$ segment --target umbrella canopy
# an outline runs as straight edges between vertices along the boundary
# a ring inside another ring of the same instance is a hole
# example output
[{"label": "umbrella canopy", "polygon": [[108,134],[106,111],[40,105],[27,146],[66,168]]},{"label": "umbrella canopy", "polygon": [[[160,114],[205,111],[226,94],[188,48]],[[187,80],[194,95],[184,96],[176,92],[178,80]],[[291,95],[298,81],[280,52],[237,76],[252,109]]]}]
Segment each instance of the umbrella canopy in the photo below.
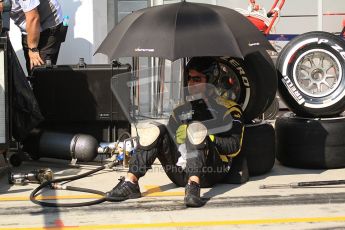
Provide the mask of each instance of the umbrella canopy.
[{"label": "umbrella canopy", "polygon": [[198,56],[227,56],[244,58],[247,54],[261,50],[274,50],[274,49],[263,34],[244,16],[236,11],[228,8],[207,4],[191,3],[183,1],[183,2],[147,8],[134,12],[126,16],[119,24],[115,26],[102,43],[96,52],[106,54],[109,58],[114,59],[121,57],[130,57],[134,56],[147,57],[160,57],[173,61],[180,58]]}]

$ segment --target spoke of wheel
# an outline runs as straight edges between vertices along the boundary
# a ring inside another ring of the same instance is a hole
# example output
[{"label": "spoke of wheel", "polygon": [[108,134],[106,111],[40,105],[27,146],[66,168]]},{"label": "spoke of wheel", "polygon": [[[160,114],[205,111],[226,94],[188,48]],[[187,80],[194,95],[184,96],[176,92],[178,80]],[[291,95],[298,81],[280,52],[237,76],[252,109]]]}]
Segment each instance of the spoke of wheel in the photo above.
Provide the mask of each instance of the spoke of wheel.
[{"label": "spoke of wheel", "polygon": [[314,83],[311,81],[310,81],[308,85],[308,86],[305,87],[309,90],[311,90],[313,87]]},{"label": "spoke of wheel", "polygon": [[324,67],[324,63],[325,57],[323,56],[321,56],[320,60],[320,64],[323,69]]},{"label": "spoke of wheel", "polygon": [[314,52],[310,58],[309,56],[310,64],[311,62],[311,67],[315,67],[316,65],[314,61],[315,59],[315,54]]},{"label": "spoke of wheel", "polygon": [[317,87],[317,92],[322,92],[321,87],[321,82],[316,82],[318,83],[315,83]]},{"label": "spoke of wheel", "polygon": [[327,72],[331,69],[335,67],[333,65],[329,65],[331,66],[327,69],[326,70],[325,72]]},{"label": "spoke of wheel", "polygon": [[322,83],[328,87],[330,90],[332,88],[330,84],[329,86],[329,84],[325,79],[320,83]]},{"label": "spoke of wheel", "polygon": [[305,75],[298,78],[301,80],[310,80],[310,77],[309,76],[305,76]]},{"label": "spoke of wheel", "polygon": [[332,78],[332,79],[335,78],[336,80],[337,76],[333,74],[326,74],[325,77],[325,79]]},{"label": "spoke of wheel", "polygon": [[300,69],[305,71],[309,73],[311,68],[310,67],[303,64],[301,64],[300,67]]}]

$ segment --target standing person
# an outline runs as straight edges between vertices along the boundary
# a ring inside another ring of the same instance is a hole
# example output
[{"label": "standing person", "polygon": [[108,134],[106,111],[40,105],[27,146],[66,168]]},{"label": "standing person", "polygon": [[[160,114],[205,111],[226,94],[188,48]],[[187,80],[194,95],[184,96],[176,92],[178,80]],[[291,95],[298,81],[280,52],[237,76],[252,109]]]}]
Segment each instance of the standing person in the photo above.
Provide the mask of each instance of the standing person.
[{"label": "standing person", "polygon": [[242,108],[234,102],[226,100],[216,95],[209,87],[220,72],[219,65],[215,58],[209,57],[194,57],[187,64],[186,71],[188,78],[188,91],[192,100],[174,109],[167,126],[156,123],[146,123],[143,128],[138,127],[139,146],[136,152],[129,161],[129,169],[126,178],[121,178],[119,183],[107,194],[108,201],[119,201],[141,197],[138,181],[151,167],[156,158],[158,158],[170,180],[179,186],[185,186],[185,205],[189,207],[201,207],[204,203],[200,196],[200,187],[210,187],[217,183],[229,181],[227,178],[240,173],[242,183],[248,180],[248,169],[241,168],[235,173],[231,166],[232,158],[238,157],[241,149],[244,127],[242,121]]},{"label": "standing person", "polygon": [[66,28],[62,26],[63,19],[61,7],[57,0],[11,0],[12,6],[10,13],[11,18],[20,29],[22,33],[22,43],[24,54],[26,61],[26,67],[29,75],[34,66],[39,66],[45,63],[49,58],[52,64],[56,64],[61,44],[64,40],[66,35]]}]

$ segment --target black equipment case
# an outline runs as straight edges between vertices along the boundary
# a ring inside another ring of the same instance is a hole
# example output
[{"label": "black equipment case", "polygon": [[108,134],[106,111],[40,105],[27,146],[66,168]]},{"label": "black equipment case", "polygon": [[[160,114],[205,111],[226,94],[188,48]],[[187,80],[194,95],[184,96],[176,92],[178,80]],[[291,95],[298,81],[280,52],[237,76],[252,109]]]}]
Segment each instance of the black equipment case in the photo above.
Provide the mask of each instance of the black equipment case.
[{"label": "black equipment case", "polygon": [[[64,65],[37,67],[33,70],[31,82],[33,87],[33,91],[36,97],[45,121],[39,126],[46,129],[70,132],[80,132],[92,135],[99,141],[116,141],[116,138],[124,131],[129,131],[130,125],[122,109],[111,90],[111,78],[115,75],[121,76],[120,74],[131,72],[131,67],[129,64],[123,65],[117,62],[107,65],[103,64],[99,65],[97,64],[87,65],[82,62],[77,65]],[[124,93],[130,94],[130,91]]]}]

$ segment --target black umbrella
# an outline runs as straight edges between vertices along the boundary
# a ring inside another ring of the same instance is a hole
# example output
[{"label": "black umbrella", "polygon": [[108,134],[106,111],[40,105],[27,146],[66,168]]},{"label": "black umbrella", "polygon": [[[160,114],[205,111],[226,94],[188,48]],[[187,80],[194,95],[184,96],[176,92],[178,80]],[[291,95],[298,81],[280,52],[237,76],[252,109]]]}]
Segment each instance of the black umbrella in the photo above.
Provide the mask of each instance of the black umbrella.
[{"label": "black umbrella", "polygon": [[161,57],[173,61],[180,58],[198,56],[228,56],[244,58],[247,54],[261,50],[274,50],[274,49],[263,34],[244,16],[236,11],[228,8],[206,4],[191,3],[183,1],[183,2],[147,8],[134,12],[125,17],[107,36],[96,52],[106,54],[111,58],[139,56],[144,57]]}]

